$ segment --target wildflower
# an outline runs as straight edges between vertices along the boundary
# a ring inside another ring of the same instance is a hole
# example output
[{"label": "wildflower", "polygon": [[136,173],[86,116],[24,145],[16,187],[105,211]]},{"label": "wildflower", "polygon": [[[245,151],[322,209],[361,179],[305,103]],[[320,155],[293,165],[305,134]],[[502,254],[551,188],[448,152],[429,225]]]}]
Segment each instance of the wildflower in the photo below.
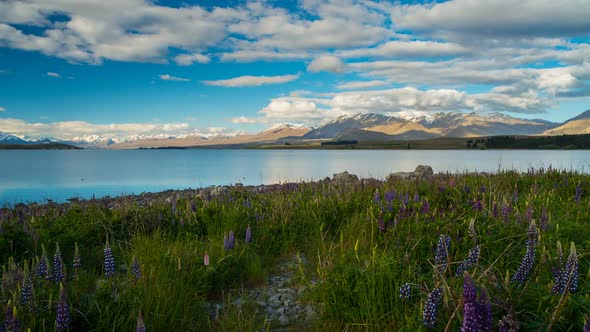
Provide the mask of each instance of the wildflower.
[{"label": "wildflower", "polygon": [[67,330],[70,322],[69,308],[68,305],[64,286],[60,282],[60,292],[59,299],[57,307],[56,320],[56,330],[60,331]]},{"label": "wildflower", "polygon": [[428,200],[423,200],[422,207],[422,211],[421,209],[422,214],[425,214],[430,213],[430,206]]},{"label": "wildflower", "polygon": [[411,287],[409,283],[406,283],[401,286],[399,291],[400,293],[400,298],[405,300],[410,299],[411,295]]},{"label": "wildflower", "polygon": [[431,328],[435,327],[436,323],[437,313],[439,304],[442,299],[442,288],[436,288],[431,291],[428,295],[423,311],[423,322],[426,326]]},{"label": "wildflower", "polygon": [[533,216],[533,212],[534,212],[530,204],[527,204],[527,208],[525,214],[525,216],[526,220],[530,222],[532,220]]},{"label": "wildflower", "polygon": [[477,294],[476,285],[468,273],[465,273],[464,281],[463,306],[464,313],[463,322],[461,329],[462,332],[492,332],[492,325],[491,306],[486,292],[482,289],[480,292],[479,301],[477,298]]},{"label": "wildflower", "polygon": [[77,242],[75,244],[75,252],[72,265],[75,269],[77,269],[81,268],[81,259],[79,250]]},{"label": "wildflower", "polygon": [[417,203],[420,201],[420,196],[418,192],[416,194],[415,192],[414,198],[414,202]]},{"label": "wildflower", "polygon": [[435,265],[439,272],[445,272],[448,260],[448,254],[450,247],[450,237],[445,235],[440,235],[437,245],[437,248],[435,254]]},{"label": "wildflower", "polygon": [[552,274],[554,278],[554,284],[552,288],[552,292],[555,294],[562,293],[561,282],[561,275],[563,268],[563,252],[562,248],[561,243],[559,240],[557,243],[557,249],[556,264],[552,269]]},{"label": "wildflower", "polygon": [[42,255],[38,262],[37,263],[35,270],[35,276],[39,278],[43,278],[47,277],[49,271],[48,270],[48,262],[44,245],[42,245]]},{"label": "wildflower", "polygon": [[374,194],[373,199],[374,204],[379,205],[381,201],[380,193],[379,193],[378,189],[376,189]]},{"label": "wildflower", "polygon": [[136,326],[136,332],[146,332],[146,328],[144,323],[141,311],[138,314]]},{"label": "wildflower", "polygon": [[537,235],[534,221],[532,221],[528,231],[527,250],[523,259],[517,271],[512,278],[512,282],[517,282],[521,284],[525,282],[532,270],[534,265],[535,260],[536,248],[536,239]]},{"label": "wildflower", "polygon": [[234,248],[235,244],[235,238],[234,234],[232,230],[230,230],[229,234],[226,236],[224,236],[224,249],[226,250],[230,250]]},{"label": "wildflower", "polygon": [[379,225],[379,229],[381,232],[385,232],[386,230],[386,224],[384,223],[383,216],[381,215],[378,220]]},{"label": "wildflower", "polygon": [[20,297],[20,301],[21,305],[25,306],[28,304],[32,297],[32,287],[33,282],[32,277],[29,273],[28,270],[27,265],[25,265],[25,274],[23,284],[21,290]]},{"label": "wildflower", "polygon": [[104,269],[105,275],[107,278],[114,277],[115,271],[115,264],[112,250],[109,243],[108,238],[107,239],[104,250],[103,249],[104,255]]},{"label": "wildflower", "polygon": [[395,198],[396,194],[395,191],[387,191],[384,196],[387,203],[391,204]]},{"label": "wildflower", "polygon": [[53,259],[53,276],[54,282],[58,283],[64,280],[63,266],[59,244],[56,243],[56,250]]},{"label": "wildflower", "polygon": [[587,318],[586,322],[583,328],[583,332],[590,332],[590,317],[588,318]]},{"label": "wildflower", "polygon": [[560,272],[553,289],[554,293],[562,293],[568,290],[570,293],[574,293],[578,290],[579,268],[579,264],[575,245],[572,241],[570,248],[570,252],[569,256],[564,268]]},{"label": "wildflower", "polygon": [[210,265],[210,261],[209,256],[207,250],[204,255],[203,261],[205,266],[209,266]]},{"label": "wildflower", "polygon": [[513,202],[516,202],[518,199],[518,190],[516,186],[515,186],[512,198]]},{"label": "wildflower", "polygon": [[462,261],[456,271],[455,276],[458,277],[462,275],[466,271],[472,267],[472,266],[478,262],[480,254],[480,247],[479,245],[475,245],[472,249],[469,250],[468,256],[466,260]]},{"label": "wildflower", "polygon": [[540,219],[540,229],[544,231],[546,231],[549,229],[549,225],[548,220],[549,222],[549,217],[547,212],[547,208],[545,207],[544,207],[541,214]]},{"label": "wildflower", "polygon": [[510,212],[511,212],[511,208],[509,204],[505,203],[502,207],[501,214],[504,220],[504,221],[508,221]]},{"label": "wildflower", "polygon": [[507,313],[509,314],[504,315],[500,321],[499,322],[499,331],[502,332],[517,332],[518,330],[518,326],[515,319],[512,313]]},{"label": "wildflower", "polygon": [[576,188],[576,190],[574,198],[575,202],[579,204],[581,199],[582,193],[582,189],[580,185],[579,184]]},{"label": "wildflower", "polygon": [[2,325],[0,325],[0,329],[8,331],[21,331],[19,321],[18,323],[17,314],[17,310],[16,306],[12,305],[12,301],[8,301],[6,308],[4,321]]},{"label": "wildflower", "polygon": [[499,215],[498,207],[496,203],[494,203],[493,206],[492,210],[492,214],[493,218],[497,219]]},{"label": "wildflower", "polygon": [[141,270],[139,262],[136,256],[133,256],[131,268],[132,277],[134,282],[137,282],[141,277]]},{"label": "wildflower", "polygon": [[252,233],[250,225],[248,224],[245,237],[245,243],[250,243],[252,240]]}]

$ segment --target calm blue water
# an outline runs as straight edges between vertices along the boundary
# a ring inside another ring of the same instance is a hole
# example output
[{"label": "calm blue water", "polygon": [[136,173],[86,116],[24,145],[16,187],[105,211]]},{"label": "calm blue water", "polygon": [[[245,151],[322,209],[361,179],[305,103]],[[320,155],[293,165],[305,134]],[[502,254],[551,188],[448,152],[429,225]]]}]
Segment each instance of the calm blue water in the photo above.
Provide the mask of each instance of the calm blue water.
[{"label": "calm blue water", "polygon": [[590,151],[566,151],[544,150],[530,151],[456,150],[452,151],[430,150],[268,150],[137,150],[125,151],[89,150],[65,151],[0,151],[0,205],[51,199],[61,201],[71,197],[89,198],[94,194],[99,197],[172,189],[196,188],[205,186],[238,183],[253,185],[291,181],[319,179],[345,170],[363,177],[383,178],[391,172],[412,171],[418,163],[431,165],[435,171],[495,171],[499,168],[525,171],[530,167],[550,166],[588,172],[590,168]]}]

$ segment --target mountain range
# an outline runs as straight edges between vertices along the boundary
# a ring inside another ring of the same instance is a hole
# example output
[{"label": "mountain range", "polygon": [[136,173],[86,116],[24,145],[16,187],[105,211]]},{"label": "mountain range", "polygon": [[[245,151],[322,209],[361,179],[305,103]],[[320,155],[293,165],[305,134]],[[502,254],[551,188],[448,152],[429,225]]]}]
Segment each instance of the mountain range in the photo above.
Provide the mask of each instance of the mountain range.
[{"label": "mountain range", "polygon": [[0,144],[33,144],[62,143],[84,148],[130,149],[145,148],[227,146],[238,146],[250,144],[285,141],[346,140],[369,141],[408,140],[416,140],[440,137],[471,137],[509,135],[520,135],[524,136],[539,135],[590,134],[590,109],[562,123],[555,123],[538,119],[523,119],[512,117],[502,113],[476,113],[450,112],[428,113],[394,113],[395,115],[386,115],[370,113],[363,113],[342,116],[315,128],[292,124],[278,124],[256,134],[240,134],[208,136],[196,134],[173,137],[137,137],[118,143],[112,138],[90,135],[69,140],[61,140],[50,138],[35,140],[25,136],[0,132]]}]

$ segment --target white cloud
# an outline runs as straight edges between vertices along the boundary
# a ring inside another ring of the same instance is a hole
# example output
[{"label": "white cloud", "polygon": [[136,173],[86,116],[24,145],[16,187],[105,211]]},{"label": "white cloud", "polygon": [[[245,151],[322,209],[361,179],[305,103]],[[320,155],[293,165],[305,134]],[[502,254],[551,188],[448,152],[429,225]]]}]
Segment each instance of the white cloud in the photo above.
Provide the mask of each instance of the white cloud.
[{"label": "white cloud", "polygon": [[200,63],[205,64],[210,62],[210,58],[206,55],[196,53],[194,54],[182,54],[175,57],[174,59],[177,64],[183,66],[188,66],[193,64],[194,63]]},{"label": "white cloud", "polygon": [[124,141],[130,139],[158,137],[183,137],[189,135],[198,135],[208,137],[217,136],[225,134],[232,134],[232,130],[220,127],[198,128],[193,127],[186,123],[127,123],[95,124],[83,121],[71,121],[47,123],[37,123],[27,122],[21,119],[5,118],[0,118],[0,132],[11,133],[30,136],[34,138],[49,137],[53,137],[57,139],[70,140],[81,137],[94,135],[111,138],[118,142]]},{"label": "white cloud", "polygon": [[388,82],[379,80],[373,80],[371,81],[355,81],[351,82],[343,83],[337,86],[337,88],[342,90],[363,89],[372,88],[374,87],[391,85]]},{"label": "white cloud", "polygon": [[3,107],[0,107],[0,112],[3,112],[7,110]]},{"label": "white cloud", "polygon": [[47,74],[46,74],[48,77],[61,78],[63,77],[58,73],[54,72],[47,72]]},{"label": "white cloud", "polygon": [[257,86],[269,84],[277,84],[289,82],[293,81],[298,79],[300,75],[298,73],[293,75],[271,76],[241,76],[229,79],[219,80],[206,80],[201,82],[211,86],[232,87],[240,87]]},{"label": "white cloud", "polygon": [[436,57],[440,57],[466,54],[470,52],[470,48],[454,43],[446,43],[431,41],[398,41],[390,41],[376,47],[341,51],[339,54],[343,57],[350,58],[374,56],[381,57],[413,58]]},{"label": "white cloud", "polygon": [[392,8],[391,18],[397,29],[405,29],[442,34],[475,35],[490,36],[504,38],[513,38],[519,36],[529,38],[539,36],[547,37],[582,36],[590,34],[590,6],[587,0],[570,0],[557,3],[552,0],[524,0],[516,2],[511,0],[482,1],[476,0],[453,0],[440,3],[433,3],[409,5],[397,5]]},{"label": "white cloud", "polygon": [[331,55],[323,55],[316,58],[308,65],[307,70],[311,72],[316,72],[325,71],[335,73],[341,73],[344,69],[344,64],[338,57]]},{"label": "white cloud", "polygon": [[239,116],[241,117],[235,117],[231,119],[231,122],[235,124],[253,124],[258,123],[258,120],[254,118],[250,118],[243,116]]},{"label": "white cloud", "polygon": [[294,120],[299,122],[316,123],[324,121],[325,119],[333,117],[334,112],[325,109],[319,108],[316,102],[310,99],[293,97],[283,97],[274,99],[263,109],[259,113],[263,115],[266,122],[281,122]]},{"label": "white cloud", "polygon": [[191,79],[184,78],[172,76],[168,74],[163,74],[158,77],[162,80],[167,81],[186,82],[191,81]]}]

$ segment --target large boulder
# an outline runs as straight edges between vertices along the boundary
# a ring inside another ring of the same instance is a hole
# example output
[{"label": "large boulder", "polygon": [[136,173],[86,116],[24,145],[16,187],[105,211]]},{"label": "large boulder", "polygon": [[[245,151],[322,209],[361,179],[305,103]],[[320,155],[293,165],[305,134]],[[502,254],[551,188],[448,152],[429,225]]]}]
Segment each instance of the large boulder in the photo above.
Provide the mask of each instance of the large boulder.
[{"label": "large boulder", "polygon": [[348,182],[346,183],[358,181],[358,177],[356,175],[352,174],[350,174],[346,171],[343,171],[345,172],[333,174],[333,181],[342,182]]},{"label": "large boulder", "polygon": [[397,172],[393,173],[390,173],[386,178],[387,181],[394,180],[401,180],[408,179],[414,175],[414,173],[412,172]]},{"label": "large boulder", "polygon": [[434,173],[432,167],[427,165],[418,165],[415,170],[413,174],[417,177],[429,177],[434,175]]}]

